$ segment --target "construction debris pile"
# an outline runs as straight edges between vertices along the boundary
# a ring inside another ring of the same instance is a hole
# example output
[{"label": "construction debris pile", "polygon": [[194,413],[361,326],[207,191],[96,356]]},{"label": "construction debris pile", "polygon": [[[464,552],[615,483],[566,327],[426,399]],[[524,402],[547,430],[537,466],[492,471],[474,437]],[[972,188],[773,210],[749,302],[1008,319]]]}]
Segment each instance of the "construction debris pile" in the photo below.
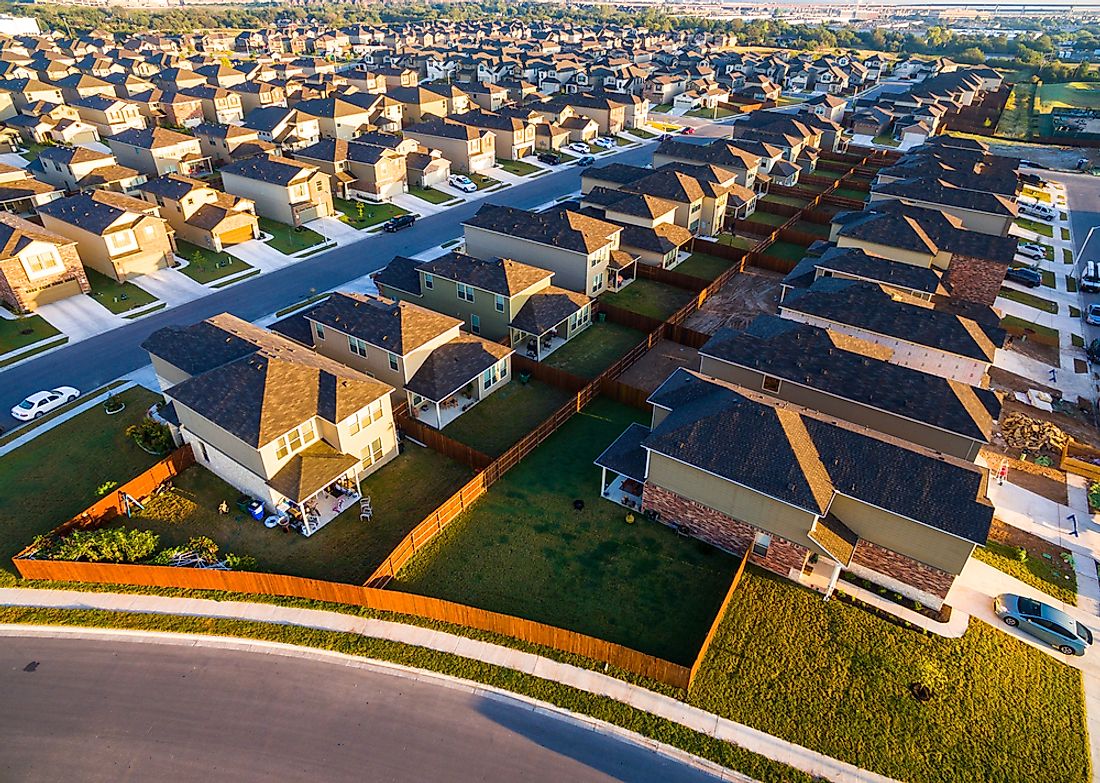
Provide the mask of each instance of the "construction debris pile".
[{"label": "construction debris pile", "polygon": [[1011,413],[1001,421],[1001,433],[1005,443],[1011,449],[1032,452],[1047,450],[1060,453],[1068,440],[1067,434],[1060,428],[1052,423],[1035,419],[1020,413]]}]

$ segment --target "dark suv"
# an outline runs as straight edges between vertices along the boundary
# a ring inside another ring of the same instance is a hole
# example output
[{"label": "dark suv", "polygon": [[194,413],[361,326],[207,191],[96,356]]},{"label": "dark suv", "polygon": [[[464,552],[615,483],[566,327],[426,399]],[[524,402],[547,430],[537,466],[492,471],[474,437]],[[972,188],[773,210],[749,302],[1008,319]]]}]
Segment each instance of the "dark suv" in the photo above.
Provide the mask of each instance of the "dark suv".
[{"label": "dark suv", "polygon": [[560,157],[556,154],[552,152],[542,152],[537,155],[537,159],[541,162],[553,165],[560,163]]},{"label": "dark suv", "polygon": [[393,218],[383,224],[383,231],[391,233],[396,232],[405,228],[411,227],[415,222],[416,216],[412,214],[405,214]]}]

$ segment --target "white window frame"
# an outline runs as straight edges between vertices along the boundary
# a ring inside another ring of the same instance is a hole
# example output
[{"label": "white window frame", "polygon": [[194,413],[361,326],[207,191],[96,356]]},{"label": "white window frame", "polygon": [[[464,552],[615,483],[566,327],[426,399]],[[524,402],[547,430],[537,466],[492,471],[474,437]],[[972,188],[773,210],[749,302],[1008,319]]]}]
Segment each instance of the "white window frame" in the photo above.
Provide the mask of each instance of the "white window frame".
[{"label": "white window frame", "polygon": [[423,273],[423,282],[424,288],[430,290],[434,290],[434,278],[432,274],[428,273]]},{"label": "white window frame", "polygon": [[494,301],[495,308],[497,312],[504,313],[505,311],[505,296],[496,293]]},{"label": "white window frame", "polygon": [[762,559],[767,557],[772,541],[772,536],[759,530],[754,536],[751,547],[751,551],[753,555]]},{"label": "white window frame", "polygon": [[359,338],[349,335],[348,338],[349,349],[353,354],[362,358],[367,358],[367,343]]},{"label": "white window frame", "polygon": [[473,287],[463,283],[460,282],[456,284],[457,299],[471,303],[475,303],[475,295]]},{"label": "white window frame", "polygon": [[394,371],[398,371],[400,366],[397,354],[391,352],[387,352],[387,356],[390,369]]}]

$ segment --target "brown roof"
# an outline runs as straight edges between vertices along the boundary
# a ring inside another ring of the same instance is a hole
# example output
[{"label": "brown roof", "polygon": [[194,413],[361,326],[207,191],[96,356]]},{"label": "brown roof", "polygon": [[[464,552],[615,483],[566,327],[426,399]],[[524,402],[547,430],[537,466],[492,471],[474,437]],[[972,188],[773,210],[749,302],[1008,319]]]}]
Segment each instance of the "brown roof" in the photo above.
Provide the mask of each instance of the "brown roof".
[{"label": "brown roof", "polygon": [[75,242],[65,237],[49,231],[23,218],[8,212],[0,211],[0,258],[6,259],[12,257],[16,254],[31,241],[42,241],[58,246],[76,245]]},{"label": "brown roof", "polygon": [[335,292],[332,296],[306,313],[306,317],[329,328],[360,339],[377,347],[401,355],[405,355],[463,322],[456,318],[441,314],[412,303],[353,293]]},{"label": "brown roof", "polygon": [[419,264],[417,268],[421,271],[495,293],[511,296],[525,290],[535,284],[551,277],[554,272],[513,260],[499,258],[488,260],[479,259],[459,252],[452,251],[442,256]]},{"label": "brown roof", "polygon": [[269,486],[291,500],[297,502],[305,501],[340,477],[358,463],[357,458],[338,451],[322,440],[318,440],[304,450],[295,455],[267,482]]},{"label": "brown roof", "polygon": [[564,208],[551,209],[543,212],[532,212],[507,206],[485,205],[465,223],[468,225],[577,252],[590,253],[607,245],[615,234],[622,230],[621,226]]}]

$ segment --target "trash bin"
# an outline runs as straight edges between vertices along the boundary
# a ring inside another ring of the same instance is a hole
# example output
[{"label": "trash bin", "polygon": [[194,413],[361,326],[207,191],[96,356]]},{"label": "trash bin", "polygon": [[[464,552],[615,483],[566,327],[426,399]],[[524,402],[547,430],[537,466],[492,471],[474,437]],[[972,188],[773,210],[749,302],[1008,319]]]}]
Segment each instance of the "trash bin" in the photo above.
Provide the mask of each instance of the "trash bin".
[{"label": "trash bin", "polygon": [[265,511],[264,504],[258,500],[254,500],[249,503],[248,509],[251,517],[258,521],[263,520],[265,516]]},{"label": "trash bin", "polygon": [[597,313],[597,322],[602,323],[606,322],[606,312],[601,311]]}]

